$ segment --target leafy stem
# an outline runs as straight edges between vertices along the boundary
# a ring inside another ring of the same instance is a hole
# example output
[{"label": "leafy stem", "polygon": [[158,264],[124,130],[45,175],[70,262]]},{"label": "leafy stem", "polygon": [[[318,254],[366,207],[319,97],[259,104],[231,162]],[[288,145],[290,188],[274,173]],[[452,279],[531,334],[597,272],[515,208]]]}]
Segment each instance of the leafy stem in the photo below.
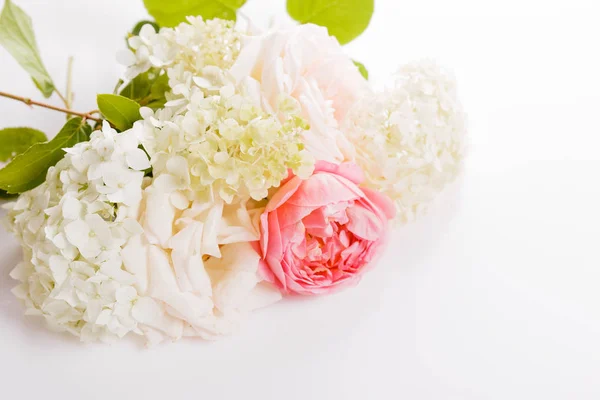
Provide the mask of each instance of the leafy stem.
[{"label": "leafy stem", "polygon": [[22,102],[30,106],[37,106],[65,113],[67,114],[76,115],[88,120],[92,120],[98,122],[102,121],[100,120],[102,119],[94,117],[91,115],[99,112],[95,110],[85,113],[77,112],[64,108],[55,106],[48,104],[40,102],[27,98],[3,92],[0,91],[0,97],[8,98]]}]

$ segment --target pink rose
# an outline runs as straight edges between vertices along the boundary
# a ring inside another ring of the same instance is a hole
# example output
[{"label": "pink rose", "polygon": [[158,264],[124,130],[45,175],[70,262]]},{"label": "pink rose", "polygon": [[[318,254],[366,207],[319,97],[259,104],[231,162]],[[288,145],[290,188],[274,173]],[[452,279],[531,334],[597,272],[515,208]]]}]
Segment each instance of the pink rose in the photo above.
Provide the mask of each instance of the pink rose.
[{"label": "pink rose", "polygon": [[316,163],[314,174],[305,180],[295,176],[288,177],[270,201],[261,217],[261,249],[265,262],[260,270],[265,279],[277,285],[282,291],[309,295],[314,294],[328,293],[357,281],[385,244],[388,232],[388,220],[394,217],[395,209],[391,200],[379,193],[358,186],[363,179],[362,170],[356,165],[351,163],[335,164],[322,161]]}]

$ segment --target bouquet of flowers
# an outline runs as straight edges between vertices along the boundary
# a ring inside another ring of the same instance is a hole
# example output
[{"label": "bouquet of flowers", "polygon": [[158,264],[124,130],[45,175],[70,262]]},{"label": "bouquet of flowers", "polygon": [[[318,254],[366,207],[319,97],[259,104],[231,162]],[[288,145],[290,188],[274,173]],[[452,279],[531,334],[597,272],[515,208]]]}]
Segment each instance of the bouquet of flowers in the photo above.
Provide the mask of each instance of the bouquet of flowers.
[{"label": "bouquet of flowers", "polygon": [[431,61],[413,63],[399,68],[394,84],[379,92],[370,87],[365,67],[346,56],[341,46],[359,35],[367,26],[373,12],[373,0],[311,2],[288,0],[287,9],[298,24],[258,31],[250,21],[234,22],[244,0],[213,2],[144,0],[153,21],[139,23],[127,37],[127,46],[116,57],[124,66],[123,77],[112,94],[97,95],[98,110],[83,113],[72,110],[72,92],[60,93],[39,58],[29,17],[10,0],[6,1],[0,20],[0,42],[27,71],[44,96],[56,94],[66,103],[64,108],[1,92],[1,96],[65,112],[68,122],[52,140],[32,128],[8,128],[0,131],[0,160],[7,163],[0,171],[0,187],[4,196],[19,195],[7,205],[7,225],[22,245],[23,258],[10,275],[21,283],[13,291],[25,304],[26,314],[42,316],[53,330],[70,332],[85,341],[114,341],[130,333],[143,336],[150,344],[190,336],[214,339],[233,331],[246,313],[292,295],[324,295],[355,285],[387,245],[389,230],[415,219],[460,170],[465,140],[464,118],[451,76]]}]

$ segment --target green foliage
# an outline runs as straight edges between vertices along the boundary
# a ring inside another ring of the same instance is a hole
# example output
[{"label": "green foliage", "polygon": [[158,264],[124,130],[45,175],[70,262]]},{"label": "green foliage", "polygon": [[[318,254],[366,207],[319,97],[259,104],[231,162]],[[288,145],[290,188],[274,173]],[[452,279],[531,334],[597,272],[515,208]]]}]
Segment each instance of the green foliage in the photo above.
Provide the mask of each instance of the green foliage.
[{"label": "green foliage", "polygon": [[374,10],[374,0],[287,0],[287,8],[288,12],[292,18],[301,23],[313,23],[328,28],[329,34],[335,36],[341,44],[345,44],[351,41],[360,35],[368,26]]},{"label": "green foliage", "polygon": [[30,148],[35,143],[48,141],[46,135],[42,132],[33,128],[21,127],[15,128],[8,128],[0,130],[0,162],[6,162]]},{"label": "green foliage", "polygon": [[0,199],[9,199],[14,197],[18,195],[16,194],[10,194],[3,190],[0,190]]},{"label": "green foliage", "polygon": [[136,102],[126,97],[112,94],[99,94],[97,97],[98,106],[103,116],[119,130],[124,131],[132,127],[134,122],[141,118],[139,111],[140,105]]},{"label": "green foliage", "polygon": [[80,142],[88,140],[91,133],[91,127],[80,117],[70,119],[56,136],[48,142],[42,143],[36,143],[23,153],[14,158],[6,167],[0,170],[0,188],[10,194],[21,193],[34,188],[44,181],[48,169],[62,159],[64,155],[64,148],[69,148]]},{"label": "green foliage", "polygon": [[362,76],[367,80],[368,80],[369,76],[368,70],[366,68],[362,63],[355,60],[353,60],[353,62],[357,67]]},{"label": "green foliage", "polygon": [[156,21],[160,26],[171,27],[175,26],[185,21],[187,16],[201,16],[205,19],[219,18],[229,20],[236,20],[236,12],[247,0],[172,0],[168,1],[160,0],[144,0],[144,3],[150,15],[154,17]]},{"label": "green foliage", "polygon": [[33,31],[30,17],[10,0],[6,0],[2,13],[0,15],[0,43],[30,75],[36,86],[42,93],[46,97],[50,97],[54,91],[55,87],[53,82],[42,62]]},{"label": "green foliage", "polygon": [[149,70],[133,79],[128,85],[123,88],[119,94],[136,102],[141,106],[149,107],[155,110],[163,107],[166,102],[165,93],[170,90],[168,83],[168,76],[165,74],[160,75],[158,70]]}]

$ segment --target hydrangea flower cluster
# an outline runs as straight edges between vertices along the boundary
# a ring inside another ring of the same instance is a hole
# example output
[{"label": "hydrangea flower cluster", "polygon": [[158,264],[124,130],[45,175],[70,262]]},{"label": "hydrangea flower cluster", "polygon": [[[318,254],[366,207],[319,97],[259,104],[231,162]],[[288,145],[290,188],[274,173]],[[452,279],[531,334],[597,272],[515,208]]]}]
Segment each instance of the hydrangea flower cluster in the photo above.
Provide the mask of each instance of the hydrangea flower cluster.
[{"label": "hydrangea flower cluster", "polygon": [[294,113],[297,108],[293,98],[282,99],[279,111],[285,117],[282,124],[276,116],[268,114],[261,109],[259,99],[244,95],[232,85],[225,85],[214,95],[206,95],[197,85],[192,88],[193,94],[187,107],[169,106],[154,113],[149,109],[143,109],[144,123],[138,123],[145,147],[151,156],[157,183],[166,190],[186,190],[190,200],[198,196],[208,199],[220,198],[228,204],[249,197],[255,200],[266,198],[270,188],[277,187],[289,169],[306,178],[312,171],[314,160],[305,149],[300,136],[306,123]]},{"label": "hydrangea flower cluster", "polygon": [[49,325],[56,330],[71,332],[86,341],[98,339],[109,342],[130,332],[139,332],[132,311],[138,295],[134,287],[135,277],[123,268],[121,251],[129,239],[144,232],[137,220],[137,213],[142,197],[143,171],[150,166],[148,159],[132,132],[119,134],[105,122],[103,129],[93,132],[89,142],[80,143],[67,150],[66,156],[54,167],[49,170],[45,183],[24,194],[9,208],[8,218],[13,231],[23,246],[24,259],[10,275],[22,283],[13,292],[27,304],[27,314],[44,316]]},{"label": "hydrangea flower cluster", "polygon": [[405,222],[413,220],[425,211],[429,202],[450,182],[454,180],[460,170],[465,153],[466,140],[465,116],[457,100],[455,83],[449,74],[432,62],[426,61],[403,66],[398,72],[395,87],[384,92],[370,95],[361,100],[353,109],[344,122],[344,130],[356,150],[356,162],[363,168],[366,178],[366,185],[382,192],[395,201],[400,219]]},{"label": "hydrangea flower cluster", "polygon": [[219,198],[229,203],[250,197],[258,201],[266,197],[270,188],[278,186],[289,169],[306,178],[313,169],[314,160],[304,147],[301,136],[309,126],[300,116],[300,104],[290,95],[280,94],[274,107],[264,108],[259,83],[249,76],[236,85],[227,70],[233,65],[240,51],[240,33],[234,30],[231,22],[215,19],[204,22],[201,18],[191,18],[174,29],[163,28],[157,34],[151,25],[145,25],[139,35],[129,39],[130,46],[135,50],[124,57],[129,65],[126,75],[131,78],[151,67],[160,68],[168,74],[170,90],[165,108],[155,111],[142,109],[143,123],[136,124],[145,148],[151,156],[155,176],[161,175],[158,184],[168,190],[186,190],[190,200],[200,196],[206,199]]},{"label": "hydrangea flower cluster", "polygon": [[[214,19],[205,21],[199,17],[188,17],[187,21],[174,28],[163,28],[157,33],[151,24],[147,24],[142,27],[138,36],[133,36],[128,39],[129,49],[121,51],[118,55],[119,60],[128,67],[125,75],[125,79],[131,79],[153,67],[165,70],[169,68],[175,71],[184,71],[191,75],[200,76],[205,66],[213,66],[219,69],[228,69],[232,65],[240,51],[240,33],[234,29],[233,22],[219,19]],[[177,86],[173,82],[172,87]]]},{"label": "hydrangea flower cluster", "polygon": [[453,79],[432,63],[411,64],[400,69],[394,89],[375,93],[339,44],[323,27],[308,24],[252,34],[236,30],[232,22],[189,17],[186,23],[156,32],[149,24],[128,40],[129,48],[118,56],[126,66],[126,82],[152,69],[146,80],[168,77],[168,88],[153,108],[140,107],[138,120],[118,133],[107,122],[86,141],[66,150],[65,158],[49,170],[45,182],[7,206],[10,227],[23,246],[24,259],[11,275],[22,283],[14,291],[26,303],[27,313],[45,317],[51,327],[80,336],[83,341],[110,341],[132,332],[144,336],[149,344],[190,336],[213,339],[232,332],[249,311],[272,304],[286,295],[323,295],[357,284],[389,241],[390,219],[413,220],[459,171],[464,153],[464,115],[457,101]]}]

